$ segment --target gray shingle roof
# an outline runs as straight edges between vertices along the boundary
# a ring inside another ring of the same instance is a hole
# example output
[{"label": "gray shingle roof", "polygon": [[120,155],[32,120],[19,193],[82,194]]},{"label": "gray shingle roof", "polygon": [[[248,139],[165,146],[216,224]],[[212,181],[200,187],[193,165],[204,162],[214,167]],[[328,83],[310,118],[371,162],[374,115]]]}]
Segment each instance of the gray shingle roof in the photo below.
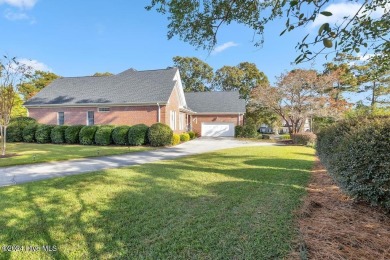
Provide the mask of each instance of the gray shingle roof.
[{"label": "gray shingle roof", "polygon": [[210,113],[214,112],[217,113],[245,113],[245,100],[239,98],[239,93],[236,91],[222,91],[220,92],[189,92],[185,93],[186,102],[188,107],[192,110],[199,113]]},{"label": "gray shingle roof", "polygon": [[35,96],[27,101],[25,106],[58,105],[109,104],[130,104],[167,102],[175,84],[174,77],[178,68],[169,68],[168,69],[141,71],[137,71],[130,69],[116,75],[100,77],[77,77],[59,78],[46,87]]}]

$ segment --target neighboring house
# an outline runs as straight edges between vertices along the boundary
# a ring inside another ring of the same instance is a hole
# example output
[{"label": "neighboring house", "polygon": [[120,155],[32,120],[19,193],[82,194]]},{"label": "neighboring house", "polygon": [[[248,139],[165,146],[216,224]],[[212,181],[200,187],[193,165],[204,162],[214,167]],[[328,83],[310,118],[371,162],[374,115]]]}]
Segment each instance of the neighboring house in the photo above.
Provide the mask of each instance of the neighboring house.
[{"label": "neighboring house", "polygon": [[88,125],[100,124],[123,125],[133,125],[142,123],[150,126],[155,123],[159,122],[167,124],[177,133],[192,130],[203,136],[234,136],[234,126],[242,124],[245,111],[245,101],[239,98],[239,92],[184,93],[178,68],[168,68],[167,69],[140,71],[130,69],[116,75],[100,77],[70,77],[57,79],[24,104],[28,110],[29,116],[35,118],[39,123],[63,125],[73,125],[77,124]]},{"label": "neighboring house", "polygon": [[[261,124],[259,131],[261,133],[275,133],[276,131],[280,134],[285,134],[289,133],[289,129],[285,120],[283,120],[282,119],[281,126],[275,127],[273,128],[271,127],[266,124]],[[303,131],[306,132],[310,132],[311,130],[309,119],[306,119],[305,123],[303,126]]]}]

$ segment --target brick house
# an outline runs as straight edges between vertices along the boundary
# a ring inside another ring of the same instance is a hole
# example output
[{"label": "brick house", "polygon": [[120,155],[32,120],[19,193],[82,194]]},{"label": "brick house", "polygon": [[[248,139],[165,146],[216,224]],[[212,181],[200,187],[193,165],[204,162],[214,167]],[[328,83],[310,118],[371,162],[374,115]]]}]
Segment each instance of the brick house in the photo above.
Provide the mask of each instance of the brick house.
[{"label": "brick house", "polygon": [[166,68],[168,69],[138,71],[130,69],[116,75],[101,77],[92,76],[86,77],[67,77],[57,79],[24,104],[28,110],[29,116],[34,118],[40,123],[58,125],[73,125],[77,124],[86,125],[100,124],[123,125],[133,125],[142,123],[150,126],[155,123],[159,122],[167,124],[177,133],[192,130],[203,136],[234,136],[234,126],[242,124],[245,111],[245,101],[239,98],[238,92],[230,92],[184,93],[178,68]]}]

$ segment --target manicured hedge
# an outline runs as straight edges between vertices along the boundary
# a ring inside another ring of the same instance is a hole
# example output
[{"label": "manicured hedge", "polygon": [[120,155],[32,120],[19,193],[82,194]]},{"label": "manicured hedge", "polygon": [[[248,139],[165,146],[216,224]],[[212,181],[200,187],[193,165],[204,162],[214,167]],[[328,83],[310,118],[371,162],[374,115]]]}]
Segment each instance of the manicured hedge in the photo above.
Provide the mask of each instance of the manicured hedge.
[{"label": "manicured hedge", "polygon": [[119,126],[115,127],[112,133],[112,135],[113,143],[117,145],[128,145],[128,132],[130,128],[130,126]]},{"label": "manicured hedge", "polygon": [[306,132],[302,133],[296,133],[291,135],[292,142],[295,144],[303,145],[314,146],[317,136],[314,134],[310,132]]},{"label": "manicured hedge", "polygon": [[171,144],[173,133],[172,129],[167,125],[161,123],[157,123],[152,125],[149,129],[148,134],[148,138],[151,146],[165,146]]},{"label": "manicured hedge", "polygon": [[180,135],[180,141],[185,142],[190,140],[190,137],[188,133],[183,133],[181,134]]},{"label": "manicured hedge", "polygon": [[131,127],[128,132],[128,141],[130,145],[137,146],[143,145],[148,143],[148,131],[149,127],[143,124],[139,124]]},{"label": "manicured hedge", "polygon": [[94,144],[95,138],[95,134],[98,128],[98,126],[86,126],[82,127],[79,134],[79,138],[80,144],[86,145],[90,145]]},{"label": "manicured hedge", "polygon": [[51,139],[50,134],[51,136],[51,130],[56,126],[52,125],[39,124],[37,127],[35,134],[35,139],[37,143],[41,143],[42,144],[47,143],[51,143]]},{"label": "manicured hedge", "polygon": [[112,144],[112,132],[114,128],[114,126],[108,125],[102,125],[104,126],[99,126],[95,134],[95,144],[100,145],[108,145]]},{"label": "manicured hedge", "polygon": [[23,141],[26,142],[31,143],[36,141],[35,137],[35,133],[38,125],[36,124],[28,124],[23,130]]},{"label": "manicured hedge", "polygon": [[65,142],[68,144],[77,144],[81,141],[79,141],[79,136],[80,130],[85,126],[81,125],[72,125],[74,126],[69,126],[65,131]]},{"label": "manicured hedge", "polygon": [[27,125],[36,123],[36,120],[32,118],[28,117],[19,117],[15,118],[12,118],[8,127],[7,128],[7,141],[10,142],[22,142],[23,140],[23,130]]},{"label": "manicured hedge", "polygon": [[235,137],[248,138],[253,138],[258,137],[259,134],[258,133],[255,124],[249,123],[250,124],[246,124],[243,126],[236,126],[235,129]]},{"label": "manicured hedge", "polygon": [[53,128],[50,135],[52,143],[57,144],[61,144],[65,143],[65,132],[68,127],[69,126],[62,125],[58,125]]},{"label": "manicured hedge", "polygon": [[239,125],[238,125],[236,126],[235,127],[235,137],[242,137],[243,130],[243,126]]},{"label": "manicured hedge", "polygon": [[196,138],[196,136],[195,132],[191,131],[188,132],[188,133],[190,137],[191,140]]},{"label": "manicured hedge", "polygon": [[175,133],[173,133],[172,140],[171,144],[174,145],[180,144],[180,135]]},{"label": "manicured hedge", "polygon": [[324,129],[318,133],[317,148],[317,153],[329,173],[341,188],[348,194],[355,198],[366,201],[374,205],[380,205],[390,211],[390,142],[390,117],[383,117],[381,118],[360,118],[347,120],[336,123]]}]

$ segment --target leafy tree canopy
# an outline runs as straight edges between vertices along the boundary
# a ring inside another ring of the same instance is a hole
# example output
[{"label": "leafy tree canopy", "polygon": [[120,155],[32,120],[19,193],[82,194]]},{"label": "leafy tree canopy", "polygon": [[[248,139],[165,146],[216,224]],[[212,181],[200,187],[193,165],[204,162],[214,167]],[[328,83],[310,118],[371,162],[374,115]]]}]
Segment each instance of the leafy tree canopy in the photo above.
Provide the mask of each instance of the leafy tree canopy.
[{"label": "leafy tree canopy", "polygon": [[[258,37],[255,40],[255,45],[260,46],[263,42],[263,33],[268,23],[278,18],[285,19],[285,28],[280,34],[306,26],[322,16],[328,17],[334,15],[330,12],[325,10],[331,0],[303,0],[299,1],[291,0],[265,0],[261,1],[245,0],[228,1],[224,0],[204,0],[200,1],[188,0],[183,1],[169,0],[151,0],[151,4],[145,8],[148,10],[155,9],[157,12],[168,15],[169,22],[168,29],[168,39],[177,36],[194,46],[212,50],[216,44],[218,31],[222,25],[234,22],[244,25],[252,29]],[[294,62],[298,63],[312,59],[326,50],[349,53],[370,49],[379,52],[390,52],[389,32],[390,26],[390,20],[388,0],[375,0],[365,1],[349,0],[346,2],[358,3],[360,7],[354,15],[344,17],[342,21],[333,24],[323,23],[319,28],[318,32],[306,35],[296,47],[301,52]],[[321,46],[319,50],[313,46]]]},{"label": "leafy tree canopy", "polygon": [[24,82],[19,85],[19,91],[22,96],[23,96],[24,100],[27,100],[34,96],[40,91],[47,86],[56,79],[60,77],[59,76],[51,72],[40,71],[38,70],[34,72],[34,73],[29,79],[28,81]]},{"label": "leafy tree canopy", "polygon": [[213,84],[215,89],[219,90],[226,91],[234,90],[239,91],[241,98],[248,100],[250,96],[250,92],[257,86],[261,84],[269,84],[268,78],[263,72],[259,71],[255,64],[247,62],[243,62],[235,66],[225,66],[221,68],[216,71],[214,80]]},{"label": "leafy tree canopy", "polygon": [[110,76],[115,75],[109,72],[101,72],[103,73],[99,72],[95,72],[97,73],[93,74],[93,76],[100,76],[98,77],[103,76]]},{"label": "leafy tree canopy", "polygon": [[211,91],[211,83],[214,75],[213,68],[206,63],[199,59],[195,57],[184,57],[176,56],[173,58],[174,66],[179,68],[184,90],[186,92],[196,92]]}]

